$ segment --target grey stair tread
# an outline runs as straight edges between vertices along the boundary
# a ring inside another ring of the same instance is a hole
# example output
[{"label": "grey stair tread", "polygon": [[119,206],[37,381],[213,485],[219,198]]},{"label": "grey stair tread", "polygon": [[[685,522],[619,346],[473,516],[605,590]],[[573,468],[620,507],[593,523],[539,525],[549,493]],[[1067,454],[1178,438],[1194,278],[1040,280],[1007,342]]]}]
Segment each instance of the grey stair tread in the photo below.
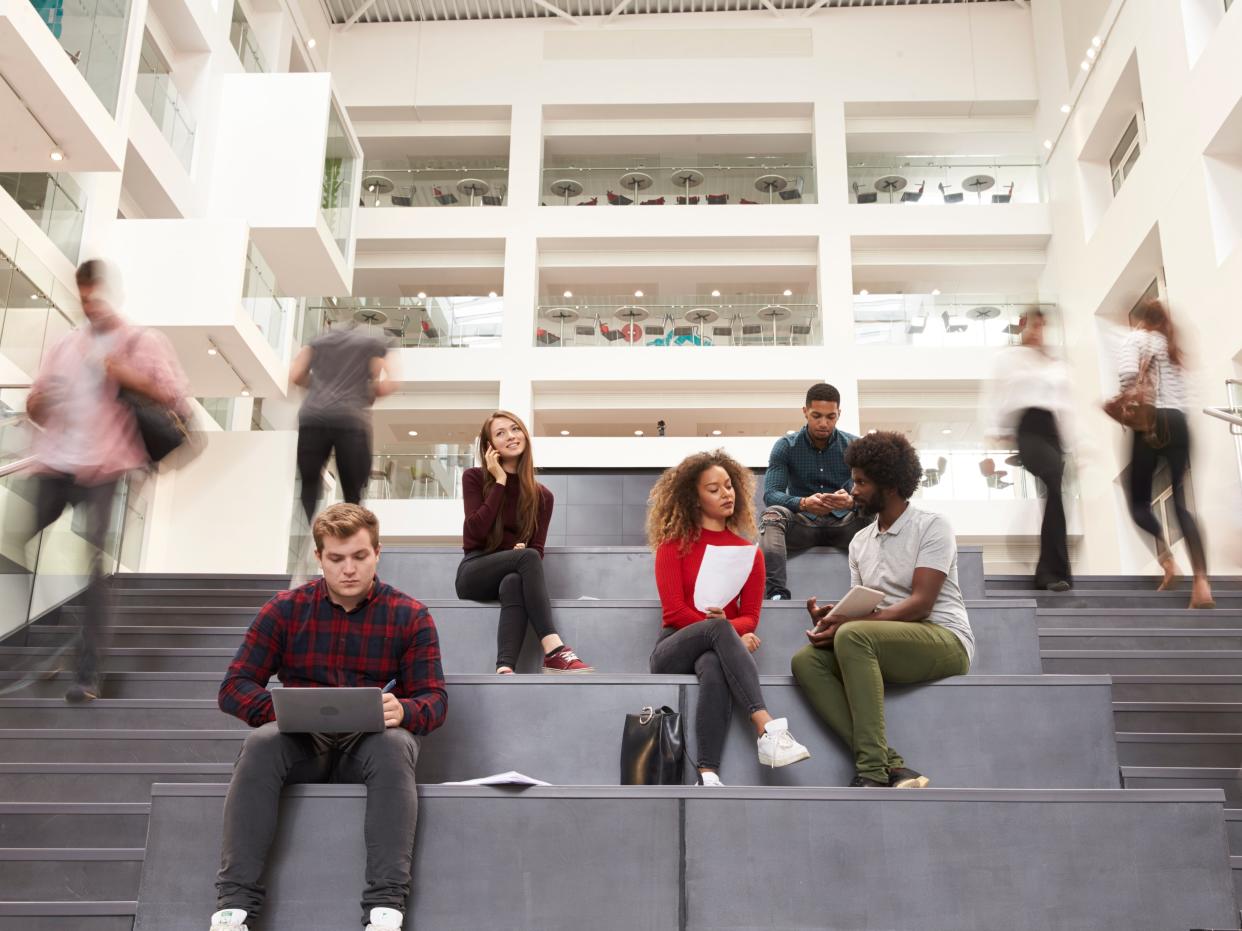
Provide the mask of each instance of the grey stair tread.
[{"label": "grey stair tread", "polygon": [[1242,651],[1242,629],[1183,629],[1155,628],[1151,629],[1099,628],[1066,629],[1039,628],[1038,635],[1041,648],[1049,650],[1154,651],[1190,650],[1195,651]]},{"label": "grey stair tread", "polygon": [[[1041,608],[1090,608],[1097,607],[1119,609],[1128,607],[1141,608],[1157,608],[1167,606],[1181,608],[1189,608],[1189,592],[1165,592],[1125,590],[1115,591],[1106,590],[1090,591],[1077,588],[1067,593],[1057,593],[1035,590],[1008,590],[1003,593],[1004,597],[1014,597],[1036,600]],[[1242,608],[1242,591],[1223,590],[1213,593],[1218,608]],[[1214,609],[1197,609],[1208,615]]]},{"label": "grey stair tread", "polygon": [[74,901],[14,901],[0,901],[0,916],[33,917],[47,916],[52,917],[130,916],[136,913],[137,901],[118,900]]},{"label": "grey stair tread", "polygon": [[0,844],[9,847],[58,847],[73,846],[94,848],[115,846],[140,847],[145,846],[150,808],[149,803],[47,803],[0,803]]},{"label": "grey stair tread", "polygon": [[1231,674],[1232,670],[1242,668],[1242,651],[1220,650],[1199,651],[1191,650],[1040,650],[1041,662],[1045,672],[1065,674],[1082,673],[1121,675],[1178,675]]},{"label": "grey stair tread", "polygon": [[[1146,575],[1124,574],[1108,575],[1076,575],[1074,583],[1076,587],[1089,588],[1115,587],[1120,590],[1127,590],[1139,586],[1148,586],[1153,593],[1162,578],[1160,574]],[[1029,575],[988,573],[985,580],[990,591],[1007,591],[1013,589],[1030,589],[1033,578]],[[1229,575],[1227,576],[1210,576],[1211,586],[1242,588],[1242,576]],[[1177,581],[1175,590],[1185,589],[1189,593],[1191,582],[1189,577],[1182,577]]]},{"label": "grey stair tread", "polygon": [[1180,631],[1201,630],[1242,629],[1242,609],[1220,609],[1209,611],[1173,608],[1141,609],[1135,608],[1053,609],[1041,606],[1037,612],[1037,621],[1041,630],[1048,629],[1078,630],[1083,628],[1102,629],[1122,629],[1140,631],[1163,628]]},{"label": "grey stair tread", "polygon": [[105,857],[97,858],[77,857],[53,858],[41,855],[35,850],[29,851],[30,857],[0,858],[0,899],[28,898],[38,900],[133,900],[137,895],[141,878],[144,851],[140,848],[136,854],[122,858]]},{"label": "grey stair tread", "polygon": [[1119,732],[1116,736],[1119,760],[1123,766],[1189,766],[1216,767],[1242,764],[1242,733],[1141,733]]},{"label": "grey stair tread", "polygon": [[1209,733],[1242,732],[1242,702],[1228,703],[1199,702],[1113,701],[1115,727],[1119,732],[1140,733]]},{"label": "grey stair tread", "polygon": [[[1102,888],[1128,890],[1109,902],[1110,920],[1119,927],[1163,931],[1171,927],[1222,927],[1236,918],[1218,793],[1054,792],[726,789],[710,794],[692,788],[566,787],[520,793],[447,787],[423,787],[410,918],[417,927],[491,927],[499,910],[514,916],[506,928],[582,928],[581,913],[511,910],[523,887],[593,887],[604,869],[611,880],[592,899],[590,926],[597,931],[772,927],[773,901],[754,890],[772,888],[818,888],[824,863],[852,862],[850,896],[836,899],[835,927],[906,927],[913,914],[921,927],[959,927],[963,901],[978,927],[1008,927],[1020,913],[1025,931],[1097,926]],[[359,787],[311,787],[286,792],[277,842],[286,853],[269,870],[270,905],[264,931],[291,931],[315,913],[324,926],[349,926],[361,877],[361,818],[364,799]],[[150,851],[144,873],[135,931],[200,931],[196,923],[213,901],[223,786],[155,787]],[[823,900],[796,896],[779,904],[784,927],[823,927]],[[899,859],[919,863],[920,882],[892,883],[890,864]],[[520,870],[494,836],[520,833],[525,853]],[[467,873],[489,876],[470,897],[462,897],[456,878]],[[1058,869],[1024,883],[1032,858],[1058,864]],[[313,850],[326,844],[355,856],[326,863]],[[989,862],[988,870],[962,870],[960,863]],[[853,911],[865,902],[870,920],[855,921]],[[747,862],[749,881],[738,881],[737,863]],[[875,843],[859,846],[856,838],[870,830]],[[1110,855],[1118,842],[1129,852],[1125,858]],[[1013,836],[1022,836],[1021,854],[1013,850]]]}]

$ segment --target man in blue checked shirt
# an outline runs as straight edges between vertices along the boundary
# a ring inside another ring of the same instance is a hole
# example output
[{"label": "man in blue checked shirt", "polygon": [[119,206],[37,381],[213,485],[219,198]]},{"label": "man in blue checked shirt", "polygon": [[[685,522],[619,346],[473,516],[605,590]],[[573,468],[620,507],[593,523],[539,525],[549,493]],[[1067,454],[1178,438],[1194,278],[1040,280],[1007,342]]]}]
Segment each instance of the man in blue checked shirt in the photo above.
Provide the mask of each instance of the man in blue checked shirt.
[{"label": "man in blue checked shirt", "polygon": [[856,513],[849,469],[845,463],[845,449],[858,437],[836,428],[840,415],[840,393],[834,386],[822,382],[809,388],[802,411],[807,423],[799,432],[778,439],[771,453],[765,481],[760,543],[766,566],[766,599],[790,599],[786,569],[787,555],[816,546],[833,546],[847,551],[853,536],[871,521]]}]

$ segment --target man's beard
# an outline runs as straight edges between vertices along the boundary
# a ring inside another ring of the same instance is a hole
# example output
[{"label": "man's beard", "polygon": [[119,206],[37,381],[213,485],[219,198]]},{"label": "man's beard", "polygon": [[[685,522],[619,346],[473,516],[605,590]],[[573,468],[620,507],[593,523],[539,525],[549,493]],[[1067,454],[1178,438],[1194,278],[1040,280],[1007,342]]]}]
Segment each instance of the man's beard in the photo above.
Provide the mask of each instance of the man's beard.
[{"label": "man's beard", "polygon": [[863,516],[870,517],[878,515],[886,506],[886,497],[885,493],[881,491],[877,491],[869,500],[858,500],[858,509]]}]

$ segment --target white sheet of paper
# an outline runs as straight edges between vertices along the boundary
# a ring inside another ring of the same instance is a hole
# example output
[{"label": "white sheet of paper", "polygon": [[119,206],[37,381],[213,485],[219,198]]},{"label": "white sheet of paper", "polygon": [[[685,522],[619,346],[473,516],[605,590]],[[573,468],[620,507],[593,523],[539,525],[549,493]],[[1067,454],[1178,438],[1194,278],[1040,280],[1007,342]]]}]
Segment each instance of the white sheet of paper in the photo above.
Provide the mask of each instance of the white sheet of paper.
[{"label": "white sheet of paper", "polygon": [[509,785],[532,786],[549,786],[550,783],[530,777],[515,771],[509,771],[503,773],[457,782],[447,782],[442,785],[479,786]]},{"label": "white sheet of paper", "polygon": [[717,546],[707,545],[697,578],[694,596],[695,607],[703,613],[710,607],[723,608],[736,600],[753,568],[756,546]]}]

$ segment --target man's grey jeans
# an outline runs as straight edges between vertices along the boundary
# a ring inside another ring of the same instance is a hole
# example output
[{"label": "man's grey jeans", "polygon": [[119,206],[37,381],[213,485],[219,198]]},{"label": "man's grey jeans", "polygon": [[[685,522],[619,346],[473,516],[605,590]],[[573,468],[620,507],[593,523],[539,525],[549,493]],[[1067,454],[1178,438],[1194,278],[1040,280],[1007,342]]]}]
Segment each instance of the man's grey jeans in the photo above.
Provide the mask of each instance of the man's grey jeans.
[{"label": "man's grey jeans", "polygon": [[787,585],[787,557],[814,546],[828,546],[847,550],[854,535],[871,522],[856,512],[851,512],[843,517],[832,515],[818,516],[803,512],[794,512],[782,506],[769,506],[762,512],[759,543],[765,559],[766,575],[765,598],[778,594],[787,599],[792,597]]}]

